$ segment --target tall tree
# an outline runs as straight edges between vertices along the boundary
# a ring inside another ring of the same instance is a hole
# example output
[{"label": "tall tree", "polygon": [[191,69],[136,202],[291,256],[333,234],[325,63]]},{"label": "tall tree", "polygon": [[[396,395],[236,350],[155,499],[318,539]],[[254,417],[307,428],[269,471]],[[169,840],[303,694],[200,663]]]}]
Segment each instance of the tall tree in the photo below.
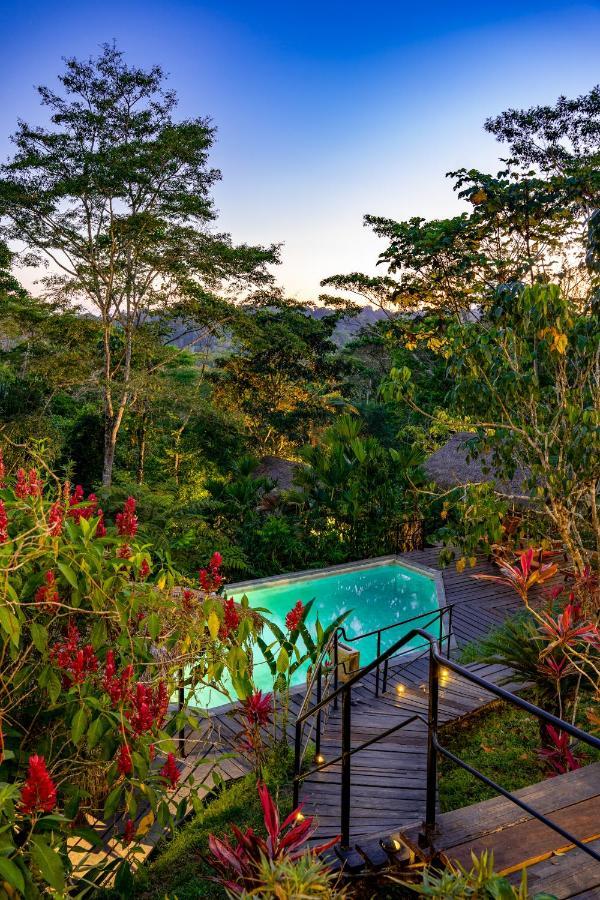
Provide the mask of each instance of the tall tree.
[{"label": "tall tree", "polygon": [[125,411],[132,399],[132,361],[136,330],[150,317],[175,304],[192,315],[205,298],[210,302],[218,293],[253,289],[272,280],[266,265],[277,261],[277,247],[234,246],[230,236],[208,230],[216,215],[209,192],[221,174],[208,166],[208,154],[216,133],[207,118],[175,121],[176,95],[165,87],[165,75],[158,65],[147,70],[127,65],[117,47],[105,45],[98,57],[83,61],[69,58],[60,79],[63,93],[39,87],[42,104],[50,110],[50,128],[20,124],[13,138],[17,153],[0,171],[0,209],[4,238],[25,243],[24,262],[51,266],[45,281],[46,292],[58,300],[94,310],[102,324],[102,385],[105,435],[104,444],[103,485],[111,485],[117,439]]}]

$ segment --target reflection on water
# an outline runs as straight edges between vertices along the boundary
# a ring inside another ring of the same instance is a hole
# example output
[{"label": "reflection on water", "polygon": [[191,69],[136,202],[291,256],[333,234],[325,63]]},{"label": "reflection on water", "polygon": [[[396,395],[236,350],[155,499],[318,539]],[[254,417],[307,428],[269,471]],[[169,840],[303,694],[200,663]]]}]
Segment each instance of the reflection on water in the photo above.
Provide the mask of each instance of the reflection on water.
[{"label": "reflection on water", "polygon": [[[287,584],[276,583],[245,591],[251,606],[269,609],[268,617],[285,631],[285,616],[299,599],[305,604],[314,598],[314,603],[307,621],[308,627],[314,626],[317,616],[324,627],[344,612],[350,612],[343,626],[349,639],[396,622],[401,622],[417,615],[437,612],[438,607],[435,583],[431,578],[396,564],[375,566],[321,577],[295,580]],[[439,625],[436,616],[425,615],[413,623],[384,632],[381,637],[381,651],[387,649],[413,627],[431,628],[432,633],[439,634]],[[255,668],[255,680],[259,688],[268,691],[272,688],[271,676],[265,664],[257,665],[263,660],[260,650],[256,647]],[[375,658],[377,651],[377,637],[373,635],[357,642],[354,646],[359,649],[363,666]],[[204,706],[214,706],[227,701],[222,695],[203,689],[194,702]],[[306,666],[295,674],[294,683],[300,683],[305,677]],[[239,601],[242,597],[234,591],[227,594]],[[271,635],[266,627],[264,637],[268,644]],[[412,645],[413,649],[420,643],[418,639]]]}]

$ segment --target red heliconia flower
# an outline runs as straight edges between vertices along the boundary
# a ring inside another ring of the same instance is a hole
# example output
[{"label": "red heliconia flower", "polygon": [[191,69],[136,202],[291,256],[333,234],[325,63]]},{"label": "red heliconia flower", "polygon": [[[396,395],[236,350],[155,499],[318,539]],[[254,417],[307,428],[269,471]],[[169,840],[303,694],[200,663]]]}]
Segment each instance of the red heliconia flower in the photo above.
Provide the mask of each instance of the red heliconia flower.
[{"label": "red heliconia flower", "polygon": [[55,808],[57,801],[57,793],[56,788],[47,770],[43,756],[33,755],[29,757],[27,778],[21,790],[21,812],[28,815],[38,812],[50,812]]},{"label": "red heliconia flower", "polygon": [[212,556],[210,562],[210,567],[217,569],[222,565],[223,558],[221,554],[217,551],[215,551]]},{"label": "red heliconia flower", "polygon": [[117,552],[117,557],[121,559],[129,559],[132,554],[132,549],[130,545],[126,542],[120,546]]},{"label": "red heliconia flower", "polygon": [[64,512],[60,503],[57,500],[50,508],[48,516],[48,526],[49,534],[54,537],[59,536],[62,532],[64,517]]},{"label": "red heliconia flower", "polygon": [[9,541],[8,526],[8,519],[4,502],[0,499],[0,544]]},{"label": "red heliconia flower", "polygon": [[130,749],[128,745],[125,743],[121,745],[117,754],[117,768],[120,774],[125,776],[131,774],[133,771],[133,767]]},{"label": "red heliconia flower", "polygon": [[82,485],[76,485],[75,489],[69,499],[69,505],[73,506],[77,505],[83,501],[84,497],[84,491]]},{"label": "red heliconia flower", "polygon": [[19,468],[17,472],[15,488],[15,494],[18,499],[23,499],[28,496],[29,488],[25,471],[23,468]]},{"label": "red heliconia flower", "polygon": [[166,683],[161,680],[152,695],[151,708],[155,723],[158,728],[162,728],[166,719],[169,699]]},{"label": "red heliconia flower", "polygon": [[273,710],[273,696],[271,693],[264,695],[260,689],[243,701],[242,706],[243,716],[250,725],[264,727],[271,723],[271,718]]},{"label": "red heliconia flower", "polygon": [[56,584],[56,577],[54,572],[50,570],[45,573],[44,578],[45,584],[39,587],[35,594],[35,601],[45,605],[48,610],[52,610],[55,605],[59,603],[59,596]]},{"label": "red heliconia flower", "polygon": [[139,568],[138,574],[140,579],[145,580],[150,573],[150,567],[148,561],[144,558]]},{"label": "red heliconia flower", "polygon": [[134,822],[130,817],[126,821],[124,830],[121,839],[123,846],[128,846],[134,838],[136,831],[136,827]]},{"label": "red heliconia flower", "polygon": [[151,708],[152,694],[151,688],[139,681],[132,699],[133,708],[128,714],[131,726],[135,735],[138,736],[152,729],[154,719]]},{"label": "red heliconia flower", "polygon": [[127,498],[122,511],[116,515],[116,522],[118,533],[124,536],[133,537],[136,535],[138,527],[138,518],[136,514],[136,500],[131,496]]},{"label": "red heliconia flower", "polygon": [[31,469],[29,472],[28,481],[28,495],[38,497],[42,495],[43,485],[39,475],[35,469]]},{"label": "red heliconia flower", "polygon": [[148,747],[149,754],[149,758],[151,762],[154,760],[156,754],[155,745],[154,743],[150,743]]},{"label": "red heliconia flower", "polygon": [[305,608],[302,601],[298,601],[293,608],[293,609],[288,612],[285,619],[287,629],[291,632],[297,630],[302,620],[304,614]]},{"label": "red heliconia flower", "polygon": [[0,489],[7,487],[5,483],[6,472],[2,449],[0,447]]},{"label": "red heliconia flower", "polygon": [[176,786],[181,774],[176,764],[174,753],[169,753],[165,764],[160,770],[160,775],[166,779],[169,782],[172,789]]}]

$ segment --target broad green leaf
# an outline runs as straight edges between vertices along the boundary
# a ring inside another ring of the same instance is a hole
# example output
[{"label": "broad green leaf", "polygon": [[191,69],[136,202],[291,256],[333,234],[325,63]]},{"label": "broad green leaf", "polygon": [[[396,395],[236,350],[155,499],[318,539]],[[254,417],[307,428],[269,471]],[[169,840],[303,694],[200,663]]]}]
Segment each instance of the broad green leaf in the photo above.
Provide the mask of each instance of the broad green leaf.
[{"label": "broad green leaf", "polygon": [[78,585],[77,577],[71,567],[67,564],[62,562],[58,562],[57,565],[60,571],[68,583],[77,591]]},{"label": "broad green leaf", "polygon": [[0,878],[8,883],[12,887],[16,889],[19,893],[24,894],[25,892],[25,886],[23,874],[18,866],[10,859],[0,857]]},{"label": "broad green leaf", "polygon": [[285,648],[286,647],[282,647],[278,656],[277,661],[276,671],[282,674],[288,671],[290,664],[290,660],[289,655]]},{"label": "broad green leaf", "polygon": [[87,711],[85,707],[81,707],[76,711],[71,724],[71,740],[77,747],[87,727],[88,715]]},{"label": "broad green leaf", "polygon": [[160,633],[161,629],[161,624],[160,619],[157,613],[151,613],[147,618],[146,622],[149,634],[151,638],[155,640]]},{"label": "broad green leaf", "polygon": [[65,884],[63,865],[60,855],[51,847],[48,844],[43,837],[36,835],[31,835],[31,841],[32,845],[31,856],[32,860],[39,869],[42,876],[46,882],[58,892],[63,892]]},{"label": "broad green leaf", "polygon": [[46,650],[48,642],[48,633],[46,627],[36,622],[30,622],[29,626],[33,644],[38,651],[42,653]]},{"label": "broad green leaf", "polygon": [[218,617],[214,610],[210,612],[207,620],[207,624],[210,635],[213,640],[217,638],[220,628],[220,621]]},{"label": "broad green leaf", "polygon": [[20,624],[17,618],[7,606],[0,606],[0,627],[6,632],[15,648],[19,647],[21,628]]}]

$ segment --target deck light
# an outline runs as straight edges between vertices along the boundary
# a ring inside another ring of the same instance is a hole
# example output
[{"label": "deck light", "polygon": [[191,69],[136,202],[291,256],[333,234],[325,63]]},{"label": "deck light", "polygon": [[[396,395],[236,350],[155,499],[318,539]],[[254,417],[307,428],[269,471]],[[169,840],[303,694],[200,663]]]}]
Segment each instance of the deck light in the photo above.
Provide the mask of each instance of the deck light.
[{"label": "deck light", "polygon": [[391,837],[388,839],[381,841],[381,845],[384,850],[389,853],[396,852],[401,849],[401,845],[400,841],[395,838]]},{"label": "deck light", "polygon": [[305,818],[301,811],[298,810],[295,817],[296,819],[296,821],[300,822],[304,820]]},{"label": "deck light", "polygon": [[396,690],[398,694],[403,694],[405,691],[405,685],[399,682],[396,686]]},{"label": "deck light", "polygon": [[321,754],[317,754],[315,757],[315,762],[319,765],[325,762],[325,757]]}]

